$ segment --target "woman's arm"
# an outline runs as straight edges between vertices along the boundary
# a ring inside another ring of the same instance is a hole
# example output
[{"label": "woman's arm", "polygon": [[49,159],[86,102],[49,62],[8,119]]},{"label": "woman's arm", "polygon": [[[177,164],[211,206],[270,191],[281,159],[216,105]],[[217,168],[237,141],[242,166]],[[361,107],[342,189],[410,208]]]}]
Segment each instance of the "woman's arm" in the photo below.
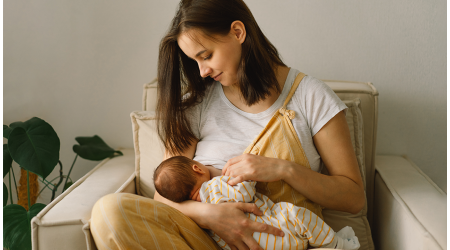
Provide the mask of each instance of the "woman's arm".
[{"label": "woman's arm", "polygon": [[322,128],[313,138],[316,147],[330,175],[329,176],[318,173],[312,170],[289,161],[247,154],[236,157],[230,160],[224,167],[223,174],[235,177],[237,177],[228,183],[232,185],[245,180],[252,180],[269,182],[283,179],[295,189],[314,202],[328,208],[353,213],[357,213],[363,208],[365,201],[363,184],[356,158],[351,142],[350,135],[343,111],[341,111],[326,124]]},{"label": "woman's arm", "polygon": [[[256,205],[251,203],[235,203],[209,204],[192,201],[191,200],[178,203],[173,202],[163,197],[155,191],[154,199],[158,201],[166,204],[175,208],[196,222],[200,227],[212,230],[217,234],[233,249],[262,249],[252,236],[254,232],[263,232],[280,236],[285,236],[281,230],[266,224],[255,222],[248,219],[245,213],[249,212],[259,216],[263,215]],[[197,143],[196,141],[186,150],[181,154],[192,159],[194,155]],[[164,158],[168,158],[172,156],[166,152]]]},{"label": "woman's arm", "polygon": [[291,165],[285,176],[286,181],[306,196],[314,197],[313,201],[325,207],[337,210],[353,213],[357,213],[363,208],[365,201],[364,187],[354,150],[351,143],[351,139],[347,123],[345,118],[345,114],[341,111],[326,124],[322,128],[313,138],[316,148],[330,175],[324,175],[302,167]]}]

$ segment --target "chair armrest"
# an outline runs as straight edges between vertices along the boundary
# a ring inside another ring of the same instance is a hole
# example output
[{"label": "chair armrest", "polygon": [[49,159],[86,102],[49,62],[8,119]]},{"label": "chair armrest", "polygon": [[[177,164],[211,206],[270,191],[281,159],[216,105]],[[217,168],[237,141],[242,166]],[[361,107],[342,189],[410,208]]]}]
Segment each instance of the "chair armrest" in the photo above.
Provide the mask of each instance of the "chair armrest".
[{"label": "chair armrest", "polygon": [[135,162],[133,149],[120,149],[124,155],[104,160],[88,173],[76,182],[68,189],[49,204],[36,216],[32,220],[32,248],[36,250],[41,249],[96,249],[95,245],[89,230],[89,222],[91,215],[91,210],[97,200],[110,193],[121,192],[135,193]]},{"label": "chair armrest", "polygon": [[446,249],[447,243],[446,235],[447,207],[447,199],[446,194],[413,163],[408,158],[399,156],[377,156],[375,162],[376,175],[375,180],[374,217],[373,233],[376,249]]}]

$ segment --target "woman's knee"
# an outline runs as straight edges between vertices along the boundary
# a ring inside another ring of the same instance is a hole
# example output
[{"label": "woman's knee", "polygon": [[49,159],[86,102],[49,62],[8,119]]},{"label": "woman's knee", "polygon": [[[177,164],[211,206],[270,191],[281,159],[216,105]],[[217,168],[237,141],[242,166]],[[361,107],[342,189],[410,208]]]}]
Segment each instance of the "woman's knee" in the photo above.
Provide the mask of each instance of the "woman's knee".
[{"label": "woman's knee", "polygon": [[97,201],[93,207],[91,214],[91,225],[98,228],[113,230],[114,228],[118,228],[123,226],[123,221],[125,214],[129,212],[130,207],[129,204],[133,202],[140,197],[134,194],[122,193],[113,193],[104,196]]}]

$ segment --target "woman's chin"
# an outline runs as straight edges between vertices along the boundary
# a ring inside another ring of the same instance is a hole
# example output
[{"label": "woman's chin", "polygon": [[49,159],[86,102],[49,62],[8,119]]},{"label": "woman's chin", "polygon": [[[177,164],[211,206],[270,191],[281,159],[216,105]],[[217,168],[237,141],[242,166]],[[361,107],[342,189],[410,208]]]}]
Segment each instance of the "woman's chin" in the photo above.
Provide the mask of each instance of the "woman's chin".
[{"label": "woman's chin", "polygon": [[220,84],[224,87],[232,87],[237,86],[237,82],[231,82],[224,80],[220,80],[217,82],[222,83]]}]

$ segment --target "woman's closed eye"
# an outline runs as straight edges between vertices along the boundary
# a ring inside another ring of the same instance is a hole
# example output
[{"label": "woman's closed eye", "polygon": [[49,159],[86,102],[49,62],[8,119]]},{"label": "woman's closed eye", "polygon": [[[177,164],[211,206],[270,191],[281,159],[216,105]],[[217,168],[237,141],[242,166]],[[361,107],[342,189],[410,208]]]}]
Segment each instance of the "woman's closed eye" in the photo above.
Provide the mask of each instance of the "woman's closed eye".
[{"label": "woman's closed eye", "polygon": [[212,56],[212,54],[210,54],[210,55],[204,58],[203,60],[207,60],[211,58]]}]

